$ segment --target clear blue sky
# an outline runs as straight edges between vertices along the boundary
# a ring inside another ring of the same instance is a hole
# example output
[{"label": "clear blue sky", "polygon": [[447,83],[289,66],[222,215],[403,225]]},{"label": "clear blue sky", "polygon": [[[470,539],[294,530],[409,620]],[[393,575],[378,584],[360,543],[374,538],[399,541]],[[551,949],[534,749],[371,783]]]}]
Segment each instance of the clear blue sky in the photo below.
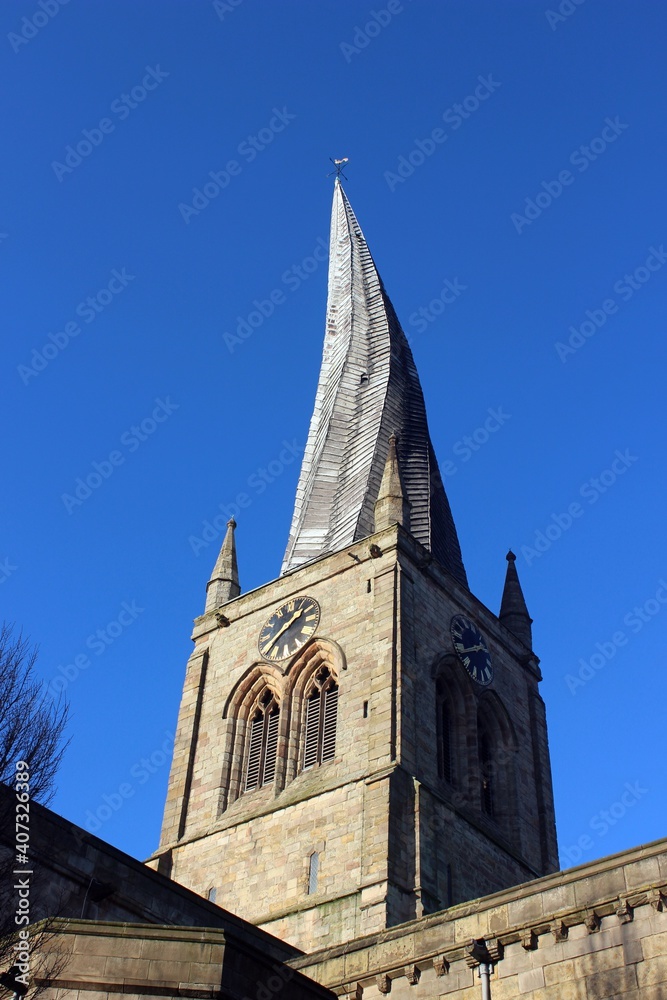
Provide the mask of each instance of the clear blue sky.
[{"label": "clear blue sky", "polygon": [[[5,146],[1,165],[3,482],[0,546],[2,617],[18,622],[40,647],[40,669],[47,683],[64,676],[72,708],[71,745],[61,772],[54,808],[80,824],[127,784],[131,794],[97,832],[140,858],[156,847],[168,774],[164,751],[174,730],[193,618],[204,610],[205,586],[221,539],[200,545],[204,523],[247,494],[237,533],[242,587],[249,590],[277,576],[287,537],[300,461],[280,462],[285,443],[304,447],[319,369],[326,295],[326,266],[310,256],[328,236],[331,156],[350,157],[346,189],[413,347],[473,592],[498,611],[508,546],[515,548],[543,668],[561,848],[565,853],[583,837],[582,861],[665,835],[663,721],[667,690],[667,610],[664,477],[665,291],[667,287],[664,105],[667,10],[662,2],[586,1],[555,17],[546,2],[313,1],[100,2],[33,0],[2,5],[0,40]],[[274,292],[273,311],[243,340],[236,328]],[[74,491],[97,468],[96,488],[79,503]]]}]

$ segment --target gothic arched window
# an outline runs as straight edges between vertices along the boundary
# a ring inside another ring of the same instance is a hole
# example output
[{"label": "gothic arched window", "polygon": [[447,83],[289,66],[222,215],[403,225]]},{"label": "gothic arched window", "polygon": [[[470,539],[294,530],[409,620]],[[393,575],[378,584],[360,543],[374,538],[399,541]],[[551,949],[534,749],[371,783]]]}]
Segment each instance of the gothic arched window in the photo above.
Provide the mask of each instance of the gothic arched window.
[{"label": "gothic arched window", "polygon": [[303,761],[302,766],[304,770],[333,759],[335,755],[338,699],[338,688],[328,668],[322,668],[316,675],[306,696]]},{"label": "gothic arched window", "polygon": [[266,690],[250,719],[245,771],[244,792],[272,782],[275,776],[279,721],[279,705],[271,690]]}]

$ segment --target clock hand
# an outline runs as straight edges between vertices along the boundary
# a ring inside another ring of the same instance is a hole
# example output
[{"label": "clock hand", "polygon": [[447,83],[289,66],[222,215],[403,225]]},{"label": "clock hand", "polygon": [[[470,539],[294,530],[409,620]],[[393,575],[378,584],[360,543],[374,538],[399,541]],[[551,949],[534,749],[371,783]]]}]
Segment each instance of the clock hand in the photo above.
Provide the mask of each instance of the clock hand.
[{"label": "clock hand", "polygon": [[268,649],[270,649],[277,641],[284,632],[292,625],[295,620],[303,614],[303,608],[295,613],[283,626],[278,632],[273,639],[269,645]]},{"label": "clock hand", "polygon": [[480,644],[470,647],[465,647],[460,651],[465,652],[469,652],[480,651],[485,650],[485,646]]}]

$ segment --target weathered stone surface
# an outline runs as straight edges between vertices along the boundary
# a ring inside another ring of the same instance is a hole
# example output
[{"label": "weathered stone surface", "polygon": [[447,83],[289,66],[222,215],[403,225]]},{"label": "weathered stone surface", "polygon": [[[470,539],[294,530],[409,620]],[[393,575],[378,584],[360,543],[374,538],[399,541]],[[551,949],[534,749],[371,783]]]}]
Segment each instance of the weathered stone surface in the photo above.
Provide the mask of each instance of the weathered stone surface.
[{"label": "weathered stone surface", "polygon": [[[532,913],[531,898],[545,898],[555,887],[568,891],[562,896],[575,901],[586,884],[589,908],[574,905],[534,926],[512,921],[495,937],[486,937],[483,944],[498,957],[493,969],[492,994],[494,1000],[607,1000],[631,1000],[643,982],[650,991],[667,979],[667,914],[652,907],[647,888],[635,885],[633,923],[620,925],[615,911],[619,900],[613,893],[616,883],[603,877],[607,872],[632,870],[639,857],[660,858],[667,849],[667,842],[662,842],[524,884],[475,902],[474,918],[482,926],[494,912]],[[475,969],[466,968],[470,959],[467,936],[473,916],[459,906],[345,945],[347,962],[357,955],[356,967],[366,966],[359,979],[370,997],[375,996],[371,988],[377,975],[388,975],[392,980],[392,995],[408,997],[404,976],[406,952],[412,954],[414,964],[424,970],[419,983],[420,997],[466,996],[469,989],[480,991]],[[289,963],[335,991],[339,985],[329,974],[335,949],[323,949]],[[592,911],[599,916],[599,928],[592,934],[586,924]],[[567,928],[567,937],[558,941],[551,930],[553,925]],[[591,884],[601,889],[606,885],[612,894],[591,896]],[[449,943],[443,948],[437,946],[439,932],[449,934]],[[524,944],[535,940],[538,947],[525,949]]]},{"label": "weathered stone surface", "polygon": [[[161,846],[151,865],[169,854],[172,876],[202,895],[215,887],[219,903],[304,949],[345,941],[527,880],[556,866],[555,836],[545,723],[536,706],[538,676],[525,663],[525,649],[468,591],[433,562],[424,564],[425,549],[398,525],[393,525],[369,538],[299,569],[224,605],[231,626],[220,629],[212,613],[197,620],[194,635],[199,661],[191,659],[178,729]],[[319,767],[302,770],[304,689],[319,664],[334,673],[339,691],[335,758]],[[316,636],[289,660],[266,663],[256,646],[262,627],[275,609],[300,594],[317,600],[321,613]],[[275,781],[246,793],[243,787],[248,715],[264,684],[281,705]],[[492,690],[477,691],[454,656],[449,621],[459,612],[475,619],[483,630],[497,668]],[[456,932],[463,939],[501,933],[505,923],[544,917],[539,896],[480,917],[473,902],[457,913]],[[438,691],[457,690],[456,788],[442,775],[439,760]],[[494,729],[497,752],[486,778],[496,786],[496,812],[492,818],[483,813],[478,756],[478,700]],[[309,893],[308,860],[315,849],[320,854],[317,893]],[[567,902],[572,888],[551,887],[553,910]],[[509,743],[511,731],[532,733],[532,738]]]}]

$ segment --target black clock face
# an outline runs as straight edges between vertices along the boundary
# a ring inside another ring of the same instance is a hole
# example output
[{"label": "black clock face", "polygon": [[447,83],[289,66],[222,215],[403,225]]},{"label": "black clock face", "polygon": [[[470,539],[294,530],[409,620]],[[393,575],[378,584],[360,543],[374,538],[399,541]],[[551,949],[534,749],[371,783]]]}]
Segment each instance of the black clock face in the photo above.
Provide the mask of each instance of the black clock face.
[{"label": "black clock face", "polygon": [[455,650],[463,665],[473,680],[482,685],[487,685],[493,680],[493,670],[489,651],[482,633],[470,619],[462,615],[456,615],[451,620],[450,629]]},{"label": "black clock face", "polygon": [[320,609],[316,600],[306,596],[302,596],[291,599],[272,614],[261,630],[258,642],[259,651],[265,659],[273,661],[285,659],[291,656],[312,637],[319,623]]}]

